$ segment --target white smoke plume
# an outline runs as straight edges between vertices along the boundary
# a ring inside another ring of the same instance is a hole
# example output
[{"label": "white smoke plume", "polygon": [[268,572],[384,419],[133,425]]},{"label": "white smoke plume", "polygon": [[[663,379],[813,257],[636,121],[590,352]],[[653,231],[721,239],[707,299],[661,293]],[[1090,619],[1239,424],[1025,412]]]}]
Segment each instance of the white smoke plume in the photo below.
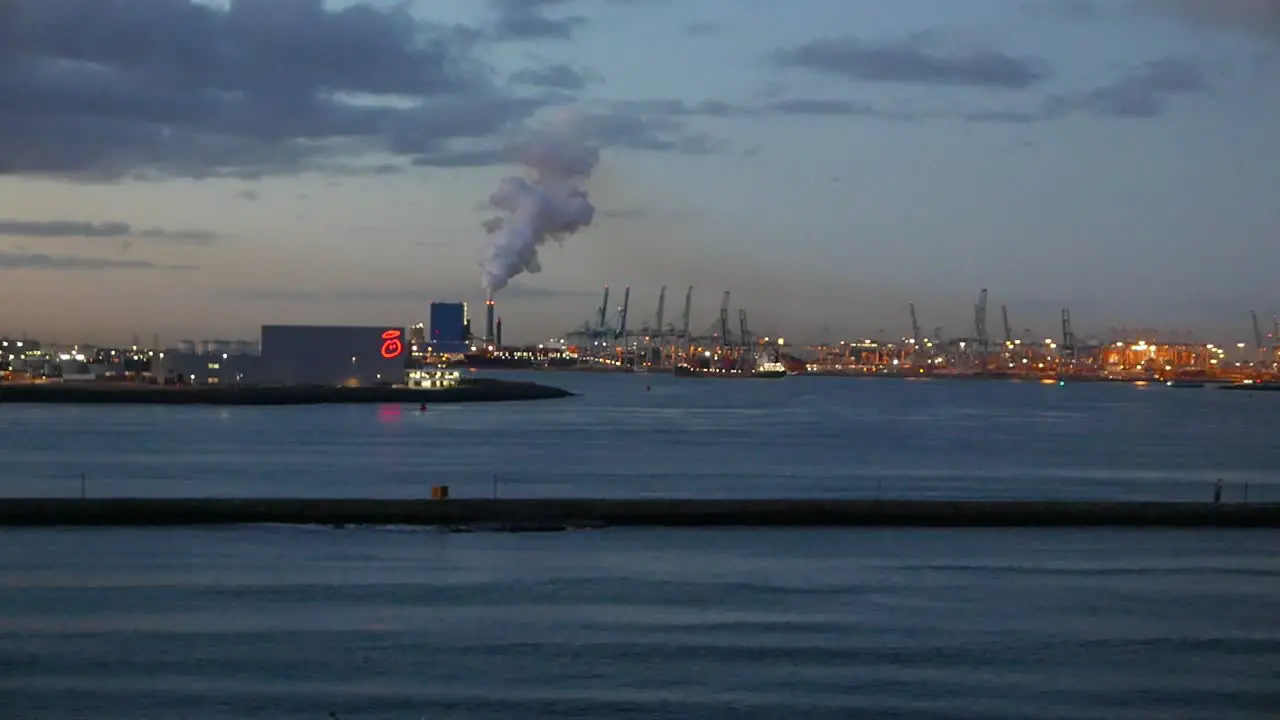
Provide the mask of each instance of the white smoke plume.
[{"label": "white smoke plume", "polygon": [[482,263],[484,288],[490,296],[505,287],[519,273],[540,273],[539,248],[550,239],[558,242],[593,222],[595,209],[581,185],[589,178],[599,160],[599,150],[575,138],[573,116],[564,116],[559,121],[513,149],[521,163],[534,171],[532,179],[513,176],[505,177],[489,198],[489,204],[507,214],[489,219],[482,224],[488,234],[488,242]]}]

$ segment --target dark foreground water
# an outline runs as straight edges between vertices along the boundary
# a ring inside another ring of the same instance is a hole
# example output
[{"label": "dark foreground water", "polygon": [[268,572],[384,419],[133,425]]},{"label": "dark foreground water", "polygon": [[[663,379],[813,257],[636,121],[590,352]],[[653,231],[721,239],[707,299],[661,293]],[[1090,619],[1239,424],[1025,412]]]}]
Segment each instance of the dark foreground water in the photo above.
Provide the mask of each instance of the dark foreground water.
[{"label": "dark foreground water", "polygon": [[1275,718],[1280,705],[1280,561],[1272,532],[1055,531],[655,531],[619,530],[537,535],[450,535],[432,531],[248,527],[223,530],[30,530],[0,531],[0,714],[11,720],[126,719],[371,718],[768,718],[1055,719]]},{"label": "dark foreground water", "polygon": [[502,496],[689,497],[835,496],[852,497],[1209,499],[1214,479],[1225,479],[1228,500],[1250,499],[1280,501],[1280,393],[1248,393],[1127,385],[871,380],[791,377],[774,381],[725,381],[568,373],[524,373],[525,377],[582,393],[567,400],[498,405],[433,406],[426,414],[402,405],[286,408],[0,406],[0,495],[78,495],[83,473],[89,495],[426,497],[432,484],[450,484],[454,495],[490,496],[497,484]]},{"label": "dark foreground water", "polygon": [[[0,530],[0,716],[3,720],[279,718],[755,718],[1106,718],[1275,718],[1280,710],[1280,563],[1275,532],[1043,531],[608,531],[535,535],[448,535],[433,530],[248,527],[232,529]],[[90,496],[426,496],[430,484],[449,484],[458,495],[507,496],[771,496],[1208,499],[1214,478],[1228,482],[1226,500],[1280,500],[1280,396],[1129,386],[806,379],[731,382],[549,374],[534,377],[583,393],[565,401],[489,406],[245,408],[0,406],[0,495],[78,495],[83,484]]]}]

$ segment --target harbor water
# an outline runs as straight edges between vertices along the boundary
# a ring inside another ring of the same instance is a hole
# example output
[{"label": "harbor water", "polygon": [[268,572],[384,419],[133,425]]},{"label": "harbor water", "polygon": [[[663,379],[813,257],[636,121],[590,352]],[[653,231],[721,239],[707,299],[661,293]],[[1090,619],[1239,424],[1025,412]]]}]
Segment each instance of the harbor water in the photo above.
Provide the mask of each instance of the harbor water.
[{"label": "harbor water", "polygon": [[[316,718],[775,718],[794,712],[809,718],[1005,719],[1273,718],[1280,705],[1280,558],[1274,531],[1065,529],[599,530],[558,533],[448,533],[434,529],[247,526],[230,528],[0,529],[0,716],[16,720]],[[563,374],[534,376],[581,394],[567,400],[508,405],[267,408],[0,406],[0,496],[184,496],[414,497],[447,483],[455,496],[1080,498],[1208,500],[1219,477],[1230,501],[1280,501],[1280,395],[1133,386],[799,378],[725,381]]]},{"label": "harbor water", "polygon": [[581,394],[564,400],[497,405],[379,406],[233,407],[17,405],[0,408],[4,450],[0,457],[0,496],[78,496],[82,482],[90,496],[427,497],[433,484],[450,484],[452,496],[539,497],[834,497],[1197,500],[1210,498],[1215,479],[1224,479],[1226,500],[1244,499],[1280,501],[1280,394],[1087,383],[1068,385],[990,381],[915,381],[795,377],[778,380],[718,380],[566,373],[516,373],[508,376],[554,384]]},{"label": "harbor water", "polygon": [[1280,706],[1280,595],[1275,533],[1223,531],[1013,530],[610,530],[544,534],[449,534],[433,530],[249,527],[225,530],[6,530],[0,544],[0,696],[12,720],[99,718],[212,720],[426,718],[689,718],[883,718],[1001,720],[1269,719]]}]

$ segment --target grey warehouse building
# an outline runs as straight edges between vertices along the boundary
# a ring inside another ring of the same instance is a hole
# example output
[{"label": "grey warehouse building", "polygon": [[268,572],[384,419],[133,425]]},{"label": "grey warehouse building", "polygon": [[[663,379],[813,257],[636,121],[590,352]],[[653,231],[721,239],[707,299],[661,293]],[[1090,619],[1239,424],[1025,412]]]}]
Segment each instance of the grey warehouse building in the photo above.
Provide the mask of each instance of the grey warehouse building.
[{"label": "grey warehouse building", "polygon": [[256,380],[264,384],[337,386],[342,385],[383,385],[403,384],[406,378],[407,338],[405,328],[395,326],[330,326],[264,325],[261,329],[261,349],[260,372]]},{"label": "grey warehouse building", "polygon": [[256,384],[260,379],[260,358],[256,355],[244,353],[183,353],[179,350],[170,349],[160,353],[152,362],[152,371],[158,383],[167,384],[213,385],[218,384]]}]

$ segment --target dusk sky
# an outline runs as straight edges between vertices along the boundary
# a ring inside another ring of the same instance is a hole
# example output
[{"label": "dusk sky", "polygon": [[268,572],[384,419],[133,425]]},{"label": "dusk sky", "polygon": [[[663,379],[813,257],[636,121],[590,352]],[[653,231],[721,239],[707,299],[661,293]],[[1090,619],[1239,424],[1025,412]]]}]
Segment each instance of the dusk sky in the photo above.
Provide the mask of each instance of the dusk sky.
[{"label": "dusk sky", "polygon": [[541,250],[541,273],[518,275],[497,297],[509,339],[535,341],[580,325],[597,307],[602,285],[631,286],[633,325],[653,315],[660,286],[668,285],[667,319],[677,320],[687,285],[694,285],[694,331],[709,327],[726,288],[759,332],[808,341],[909,333],[908,302],[914,302],[926,332],[972,333],[972,307],[982,287],[990,290],[992,329],[1006,303],[1015,329],[1057,336],[1060,308],[1070,307],[1078,335],[1108,339],[1113,327],[1192,330],[1209,342],[1248,340],[1251,308],[1270,326],[1280,299],[1280,0],[440,0],[324,3],[317,0],[0,0],[0,333],[62,341],[126,342],[130,338],[256,338],[261,323],[406,324],[425,320],[431,300],[466,299],[479,317],[487,199],[505,176],[525,174],[510,149],[551,122],[601,150],[594,174],[582,183],[597,211],[591,226]]}]

